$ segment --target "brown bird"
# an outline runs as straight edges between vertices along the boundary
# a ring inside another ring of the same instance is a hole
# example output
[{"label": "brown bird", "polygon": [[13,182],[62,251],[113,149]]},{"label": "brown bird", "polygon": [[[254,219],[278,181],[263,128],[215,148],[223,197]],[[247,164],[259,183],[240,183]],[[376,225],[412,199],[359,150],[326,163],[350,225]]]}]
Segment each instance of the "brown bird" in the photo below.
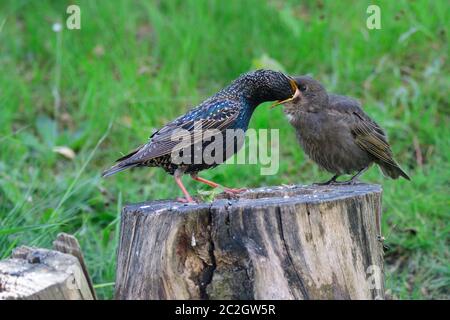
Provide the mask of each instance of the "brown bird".
[{"label": "brown bird", "polygon": [[[350,97],[332,94],[328,94],[322,84],[307,75],[294,78],[300,93],[291,101],[284,103],[284,111],[291,125],[295,128],[297,137],[306,154],[322,168],[334,174],[330,180],[324,183],[318,183],[323,185],[334,184],[352,184],[356,182],[359,176],[369,168],[373,162],[378,164],[384,174],[394,179],[400,176],[410,181],[409,177],[395,161],[385,133],[382,128],[363,111],[358,101]],[[350,180],[339,182],[335,180],[341,175],[353,173],[357,172]]]}]

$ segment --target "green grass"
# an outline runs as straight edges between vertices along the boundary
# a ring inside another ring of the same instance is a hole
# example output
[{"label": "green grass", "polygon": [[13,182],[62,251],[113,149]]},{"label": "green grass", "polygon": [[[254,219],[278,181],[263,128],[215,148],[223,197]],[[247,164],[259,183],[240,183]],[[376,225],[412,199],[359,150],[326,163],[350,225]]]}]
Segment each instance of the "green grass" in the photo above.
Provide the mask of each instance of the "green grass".
[{"label": "green grass", "polygon": [[[102,298],[112,297],[120,208],[123,203],[179,196],[171,177],[159,169],[138,170],[120,174],[108,180],[100,180],[100,172],[118,157],[146,140],[152,131],[220,89],[240,74],[258,66],[262,56],[267,55],[291,74],[311,73],[325,84],[329,90],[354,96],[362,101],[365,109],[388,132],[396,157],[412,178],[412,182],[387,180],[373,167],[362,180],[383,185],[383,230],[392,249],[386,256],[387,288],[394,297],[402,299],[449,298],[450,277],[449,248],[449,135],[449,111],[448,22],[450,18],[448,1],[376,1],[382,9],[382,30],[366,29],[366,8],[372,1],[289,1],[77,1],[81,8],[81,30],[52,32],[52,23],[62,22],[65,27],[66,9],[72,1],[1,1],[0,10],[0,258],[6,258],[15,246],[22,244],[48,247],[59,231],[74,233],[80,241],[90,270]],[[280,128],[280,170],[276,176],[260,176],[258,165],[223,165],[202,175],[230,186],[256,186],[286,183],[309,183],[329,177],[304,156],[280,109],[270,111],[267,104],[258,108],[251,122],[253,128]],[[70,160],[52,151],[55,146],[67,146],[76,152],[75,158]],[[198,191],[199,185],[186,179],[187,188]],[[56,104],[54,92],[59,92],[60,102]]]}]

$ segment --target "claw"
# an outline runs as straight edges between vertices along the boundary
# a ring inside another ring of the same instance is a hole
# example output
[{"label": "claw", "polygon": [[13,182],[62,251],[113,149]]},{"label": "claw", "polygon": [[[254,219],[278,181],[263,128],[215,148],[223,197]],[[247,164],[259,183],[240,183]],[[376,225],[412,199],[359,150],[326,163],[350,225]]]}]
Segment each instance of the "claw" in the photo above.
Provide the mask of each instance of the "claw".
[{"label": "claw", "polygon": [[180,197],[179,197],[175,199],[178,200],[176,201],[186,204],[196,204],[196,203],[192,198],[188,199]]},{"label": "claw", "polygon": [[227,193],[235,195],[242,193],[248,190],[245,188],[226,188],[223,190]]}]

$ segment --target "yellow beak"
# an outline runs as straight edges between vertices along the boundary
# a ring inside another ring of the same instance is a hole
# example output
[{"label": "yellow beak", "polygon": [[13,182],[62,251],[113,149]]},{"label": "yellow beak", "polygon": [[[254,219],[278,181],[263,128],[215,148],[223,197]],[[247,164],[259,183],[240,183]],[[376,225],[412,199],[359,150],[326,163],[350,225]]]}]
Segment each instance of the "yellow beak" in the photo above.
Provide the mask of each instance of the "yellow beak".
[{"label": "yellow beak", "polygon": [[290,79],[290,83],[291,87],[294,92],[294,95],[290,98],[283,100],[278,101],[273,104],[272,104],[270,108],[274,108],[274,107],[282,104],[293,100],[297,98],[300,94],[300,92],[295,81],[292,79]]}]

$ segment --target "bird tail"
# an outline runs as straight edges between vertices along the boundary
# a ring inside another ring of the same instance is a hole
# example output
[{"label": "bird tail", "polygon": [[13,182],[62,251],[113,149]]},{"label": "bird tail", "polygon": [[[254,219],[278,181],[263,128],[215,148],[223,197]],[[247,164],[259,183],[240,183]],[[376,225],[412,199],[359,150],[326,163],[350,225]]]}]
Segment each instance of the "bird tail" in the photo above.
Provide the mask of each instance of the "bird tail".
[{"label": "bird tail", "polygon": [[[118,172],[134,167],[138,165],[138,163],[130,161],[130,158],[136,154],[142,147],[142,145],[141,145],[130,153],[116,160],[117,164],[106,170],[102,173],[102,177],[107,177],[112,175]],[[127,160],[129,161],[124,161]]]},{"label": "bird tail", "polygon": [[402,170],[398,164],[392,165],[394,164],[390,164],[383,162],[384,163],[379,163],[379,165],[384,175],[385,175],[393,179],[396,179],[400,177],[400,176],[410,181],[411,180],[409,176]]},{"label": "bird tail", "polygon": [[104,171],[103,170],[102,177],[104,177],[104,178],[112,175],[116,173],[136,166],[138,165],[135,163],[128,163],[130,164],[122,163],[118,163],[110,168]]}]

